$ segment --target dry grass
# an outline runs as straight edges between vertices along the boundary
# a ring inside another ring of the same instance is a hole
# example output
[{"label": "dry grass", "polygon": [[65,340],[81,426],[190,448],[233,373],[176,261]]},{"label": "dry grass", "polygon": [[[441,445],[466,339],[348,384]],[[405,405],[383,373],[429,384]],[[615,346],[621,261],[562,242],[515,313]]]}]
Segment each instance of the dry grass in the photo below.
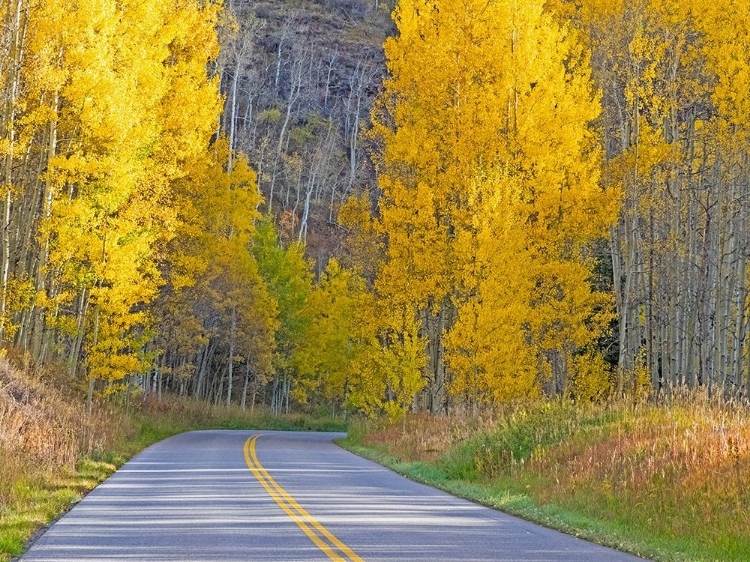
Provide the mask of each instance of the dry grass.
[{"label": "dry grass", "polygon": [[97,408],[95,415],[88,415],[82,401],[69,389],[60,388],[66,381],[57,379],[48,371],[33,368],[27,364],[20,368],[12,366],[8,359],[0,358],[0,476],[0,509],[14,500],[14,485],[21,480],[33,480],[47,475],[60,473],[62,469],[73,470],[77,462],[84,456],[95,456],[97,451],[106,450],[128,433],[132,434],[133,430],[126,417],[104,408]]},{"label": "dry grass", "polygon": [[423,413],[410,415],[407,419],[405,432],[401,424],[393,424],[381,423],[370,428],[365,438],[365,443],[376,448],[386,448],[390,454],[403,460],[433,462],[453,446],[481,432],[486,432],[494,428],[494,418],[490,416],[478,417],[433,416]]},{"label": "dry grass", "polygon": [[743,404],[708,398],[704,393],[674,396],[665,404],[623,402],[605,405],[576,405],[564,401],[508,406],[480,419],[419,416],[409,417],[406,434],[399,427],[374,427],[362,438],[364,443],[401,460],[425,462],[437,468],[451,481],[478,483],[492,488],[529,496],[538,506],[552,505],[623,530],[638,543],[652,546],[651,553],[668,552],[663,558],[750,560],[750,410]]},{"label": "dry grass", "polygon": [[26,356],[14,356],[12,362],[4,357],[0,358],[0,561],[21,552],[25,542],[34,531],[66,509],[115,469],[115,465],[101,460],[105,452],[114,450],[118,444],[134,439],[137,432],[130,417],[104,406],[97,407],[92,415],[88,414],[76,383],[52,367],[46,369],[33,366]]},{"label": "dry grass", "polygon": [[656,533],[671,539],[680,538],[697,539],[720,552],[724,559],[746,559],[750,554],[750,421],[746,407],[708,400],[703,396],[694,396],[691,400],[681,399],[665,407],[643,406],[630,410],[623,410],[610,422],[551,447],[538,449],[531,457],[526,470],[531,476],[535,495],[540,501],[571,506],[608,519],[625,521],[645,532]]}]

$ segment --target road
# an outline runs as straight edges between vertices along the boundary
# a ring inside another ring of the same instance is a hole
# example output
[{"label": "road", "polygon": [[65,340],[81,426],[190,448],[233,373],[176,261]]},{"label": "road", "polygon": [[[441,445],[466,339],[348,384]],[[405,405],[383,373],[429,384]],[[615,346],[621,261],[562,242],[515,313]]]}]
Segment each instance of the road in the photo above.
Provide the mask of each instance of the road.
[{"label": "road", "polygon": [[631,561],[639,559],[549,530],[410,481],[378,465],[340,449],[330,441],[341,434],[284,432],[198,431],[178,435],[155,444],[124,465],[45,532],[22,557],[23,562],[116,560],[191,561],[397,560],[462,561],[498,560],[539,561]]}]

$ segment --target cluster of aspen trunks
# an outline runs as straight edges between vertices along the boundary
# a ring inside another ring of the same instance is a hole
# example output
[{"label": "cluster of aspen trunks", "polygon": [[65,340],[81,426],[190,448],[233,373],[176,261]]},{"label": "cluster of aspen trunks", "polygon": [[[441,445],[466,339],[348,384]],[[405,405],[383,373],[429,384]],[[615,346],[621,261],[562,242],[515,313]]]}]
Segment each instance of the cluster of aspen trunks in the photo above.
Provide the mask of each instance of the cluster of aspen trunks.
[{"label": "cluster of aspen trunks", "polygon": [[[574,2],[550,2],[545,7],[574,29],[588,53],[593,80],[601,98],[601,117],[589,127],[603,145],[602,187],[619,197],[619,212],[609,231],[609,255],[599,255],[600,271],[611,269],[616,317],[610,343],[600,350],[617,359],[612,384],[621,389],[645,382],[657,393],[682,386],[728,395],[750,396],[750,314],[748,298],[747,260],[750,248],[749,102],[745,93],[749,78],[747,5],[729,0],[709,3],[644,0],[633,2],[582,0]],[[446,348],[442,336],[455,320],[455,307],[450,303],[436,307],[433,302],[421,310],[422,333],[428,338],[427,386],[419,404],[434,411],[449,407],[452,372],[445,362]],[[552,367],[552,382],[546,389],[553,392],[565,391],[567,375],[571,374],[565,352],[546,355]]]},{"label": "cluster of aspen trunks", "polygon": [[744,89],[748,77],[747,22],[741,3],[719,2],[705,7],[689,1],[680,7],[666,0],[626,4],[591,19],[592,65],[603,93],[603,125],[607,158],[606,181],[622,185],[622,208],[617,223],[611,227],[611,249],[615,292],[619,324],[619,367],[626,371],[641,367],[648,369],[655,390],[685,385],[728,394],[750,394],[750,355],[748,348],[747,256],[750,249],[750,197],[746,101],[733,94]]}]

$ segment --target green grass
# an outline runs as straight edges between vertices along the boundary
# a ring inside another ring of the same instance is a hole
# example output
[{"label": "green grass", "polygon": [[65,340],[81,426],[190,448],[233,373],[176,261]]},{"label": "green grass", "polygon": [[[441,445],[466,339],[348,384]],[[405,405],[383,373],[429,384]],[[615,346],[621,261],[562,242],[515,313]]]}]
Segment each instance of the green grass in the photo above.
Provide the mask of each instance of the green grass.
[{"label": "green grass", "polygon": [[76,503],[90,490],[109,476],[117,467],[107,462],[84,459],[74,469],[46,478],[22,479],[14,483],[14,501],[4,507],[0,513],[0,558],[8,559],[12,556],[20,555],[24,550],[29,537],[37,530],[63,513]]},{"label": "green grass", "polygon": [[750,560],[750,540],[748,484],[750,480],[750,433],[746,409],[695,400],[663,406],[622,404],[583,407],[563,402],[531,404],[495,412],[489,421],[440,417],[413,416],[408,420],[406,434],[399,427],[386,427],[381,424],[353,427],[348,437],[337,441],[345,448],[382,464],[408,477],[471,500],[588,540],[657,560]]}]

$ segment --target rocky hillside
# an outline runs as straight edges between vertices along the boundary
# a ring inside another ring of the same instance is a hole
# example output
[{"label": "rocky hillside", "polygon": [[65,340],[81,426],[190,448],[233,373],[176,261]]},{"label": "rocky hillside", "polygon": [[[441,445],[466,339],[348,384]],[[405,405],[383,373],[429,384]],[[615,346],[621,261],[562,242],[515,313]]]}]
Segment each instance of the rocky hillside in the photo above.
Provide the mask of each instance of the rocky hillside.
[{"label": "rocky hillside", "polygon": [[360,0],[275,0],[259,2],[236,0],[227,5],[237,23],[227,28],[219,71],[226,100],[222,128],[235,148],[247,154],[257,173],[265,201],[262,210],[275,213],[285,238],[306,240],[309,254],[321,267],[337,249],[341,233],[336,225],[337,209],[346,198],[374,180],[362,131],[367,125],[371,103],[379,88],[385,71],[382,44],[388,34],[393,32],[389,6]]}]

